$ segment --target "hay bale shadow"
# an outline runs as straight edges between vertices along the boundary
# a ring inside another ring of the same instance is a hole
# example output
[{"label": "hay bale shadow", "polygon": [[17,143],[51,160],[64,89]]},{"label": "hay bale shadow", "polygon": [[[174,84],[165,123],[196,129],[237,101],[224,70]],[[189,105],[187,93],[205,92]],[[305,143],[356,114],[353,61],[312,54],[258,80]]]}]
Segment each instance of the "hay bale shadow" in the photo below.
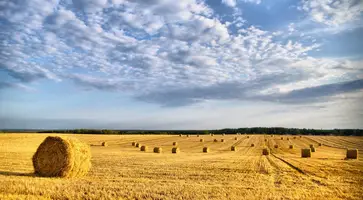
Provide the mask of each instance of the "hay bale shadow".
[{"label": "hay bale shadow", "polygon": [[36,177],[36,174],[32,173],[15,172],[7,171],[0,171],[0,175],[9,176],[19,176],[32,177]]}]

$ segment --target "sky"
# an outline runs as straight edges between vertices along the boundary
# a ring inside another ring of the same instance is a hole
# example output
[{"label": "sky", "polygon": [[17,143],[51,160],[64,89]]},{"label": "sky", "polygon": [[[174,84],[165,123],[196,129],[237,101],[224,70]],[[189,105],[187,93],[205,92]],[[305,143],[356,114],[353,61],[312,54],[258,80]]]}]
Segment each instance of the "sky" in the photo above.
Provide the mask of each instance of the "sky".
[{"label": "sky", "polygon": [[211,129],[249,127],[286,127],[326,129],[341,128],[363,128],[363,0],[139,0],[9,0],[0,2],[0,129],[67,129],[82,128],[105,129]]}]

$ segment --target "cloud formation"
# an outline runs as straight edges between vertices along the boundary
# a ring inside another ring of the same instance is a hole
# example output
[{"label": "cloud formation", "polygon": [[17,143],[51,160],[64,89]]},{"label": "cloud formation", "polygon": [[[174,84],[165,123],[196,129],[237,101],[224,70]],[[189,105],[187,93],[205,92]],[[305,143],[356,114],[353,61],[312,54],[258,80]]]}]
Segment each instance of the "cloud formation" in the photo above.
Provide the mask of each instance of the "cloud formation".
[{"label": "cloud formation", "polygon": [[[310,55],[318,50],[321,45],[312,40],[302,41],[297,38],[286,38],[275,32],[244,23],[245,19],[240,16],[224,21],[204,0],[186,0],[180,1],[164,0],[136,1],[112,0],[53,0],[49,1],[33,0],[31,1],[9,1],[0,5],[0,18],[1,22],[0,37],[0,67],[11,79],[12,83],[3,84],[2,88],[22,84],[28,84],[44,79],[52,81],[71,81],[82,88],[125,93],[143,101],[169,106],[181,106],[212,99],[262,99],[266,96],[289,100],[298,99],[299,94],[306,94],[319,88],[331,91],[330,87],[324,87],[328,83],[337,84],[358,79],[362,72],[344,59],[316,58]],[[353,0],[332,4],[325,1],[304,1],[302,9],[310,14],[315,21],[332,26],[354,20],[362,11],[360,3],[353,4]],[[231,7],[236,7],[239,1],[226,1],[221,2]],[[244,0],[244,2],[259,4],[260,0]],[[294,25],[290,23],[289,32],[294,32]],[[341,89],[338,93],[349,92],[350,90]],[[328,91],[327,96],[337,94]],[[338,10],[339,5],[345,9]]]}]

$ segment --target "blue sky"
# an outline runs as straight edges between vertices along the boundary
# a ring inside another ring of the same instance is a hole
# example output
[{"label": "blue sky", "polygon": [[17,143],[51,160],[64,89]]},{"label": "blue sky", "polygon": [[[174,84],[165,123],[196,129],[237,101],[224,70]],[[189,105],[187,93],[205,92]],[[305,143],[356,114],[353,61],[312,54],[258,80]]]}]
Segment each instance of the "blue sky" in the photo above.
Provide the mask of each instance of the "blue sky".
[{"label": "blue sky", "polygon": [[0,128],[42,128],[46,129],[65,128],[155,129],[210,129],[261,126],[277,126],[307,128],[363,128],[363,2],[358,0],[149,0],[13,0],[0,3]]}]

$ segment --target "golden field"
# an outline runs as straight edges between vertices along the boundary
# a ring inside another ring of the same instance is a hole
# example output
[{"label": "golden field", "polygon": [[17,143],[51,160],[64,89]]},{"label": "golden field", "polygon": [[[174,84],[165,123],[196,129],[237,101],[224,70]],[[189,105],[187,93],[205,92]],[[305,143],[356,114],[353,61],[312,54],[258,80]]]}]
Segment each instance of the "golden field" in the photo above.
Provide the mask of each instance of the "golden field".
[{"label": "golden field", "polygon": [[[0,199],[363,199],[363,162],[362,158],[363,146],[363,137],[323,136],[305,136],[301,137],[288,136],[250,135],[249,139],[246,135],[202,135],[198,137],[192,134],[190,137],[175,135],[64,135],[77,138],[91,145],[92,159],[92,167],[89,173],[84,177],[71,179],[38,177],[33,174],[32,157],[38,146],[48,136],[57,134],[0,134]],[[352,148],[359,149],[360,156],[358,160],[345,160],[346,148]],[[311,158],[301,158],[301,148],[308,148],[310,144],[314,144],[316,149]],[[149,146],[148,152],[143,152],[130,144],[134,141]],[[177,154],[172,154],[173,142],[177,142],[181,152]],[[262,150],[265,145],[271,150],[270,156],[262,156]],[[163,152],[159,154],[153,152],[153,147],[162,147]],[[202,153],[203,146],[211,147],[209,153]],[[237,146],[237,151],[231,151],[231,145]],[[101,142],[108,142],[108,147],[101,146]],[[294,149],[289,149],[290,144],[294,145]],[[205,142],[199,142],[202,137]],[[318,143],[324,144],[319,148]],[[279,148],[274,148],[276,143]],[[225,138],[225,142],[220,141]],[[252,142],[255,146],[251,147]]]}]

